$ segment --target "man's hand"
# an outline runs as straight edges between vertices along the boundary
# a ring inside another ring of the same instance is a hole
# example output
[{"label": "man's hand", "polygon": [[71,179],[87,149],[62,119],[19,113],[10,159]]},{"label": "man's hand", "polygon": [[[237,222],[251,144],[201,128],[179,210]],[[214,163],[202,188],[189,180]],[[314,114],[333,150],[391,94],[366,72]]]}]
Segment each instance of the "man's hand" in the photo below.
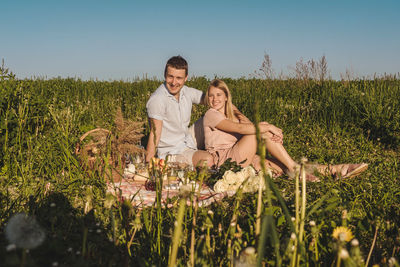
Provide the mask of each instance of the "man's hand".
[{"label": "man's hand", "polygon": [[157,145],[158,146],[161,135],[162,129],[162,125],[163,121],[151,118],[149,119],[150,127],[150,132],[148,141],[146,149],[146,162],[149,162],[151,158],[155,157]]}]

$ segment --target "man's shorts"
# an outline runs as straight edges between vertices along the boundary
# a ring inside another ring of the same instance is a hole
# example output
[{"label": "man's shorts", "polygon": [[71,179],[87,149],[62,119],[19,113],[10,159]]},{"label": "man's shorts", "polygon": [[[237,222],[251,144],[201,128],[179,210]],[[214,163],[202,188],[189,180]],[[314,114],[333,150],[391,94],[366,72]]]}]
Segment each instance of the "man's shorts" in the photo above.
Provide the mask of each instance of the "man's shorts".
[{"label": "man's shorts", "polygon": [[193,163],[192,159],[194,154],[197,150],[191,148],[187,148],[180,154],[170,154],[166,157],[168,157],[168,162],[185,163],[183,164],[193,165]]}]

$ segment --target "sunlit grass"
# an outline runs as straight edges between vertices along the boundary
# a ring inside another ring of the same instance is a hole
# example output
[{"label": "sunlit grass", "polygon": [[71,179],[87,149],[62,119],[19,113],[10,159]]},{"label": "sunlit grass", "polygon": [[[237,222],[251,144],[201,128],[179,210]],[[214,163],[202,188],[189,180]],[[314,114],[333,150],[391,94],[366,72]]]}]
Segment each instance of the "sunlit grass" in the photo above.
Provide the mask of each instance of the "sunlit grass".
[{"label": "sunlit grass", "polygon": [[[351,259],[359,265],[366,261],[370,251],[369,263],[388,264],[390,258],[399,255],[400,237],[398,226],[400,222],[399,144],[400,138],[400,81],[395,79],[360,80],[343,82],[327,81],[322,85],[312,81],[306,84],[293,80],[224,79],[232,90],[234,104],[249,118],[254,119],[254,107],[256,102],[260,103],[258,117],[284,129],[284,145],[297,161],[306,156],[309,163],[324,163],[367,162],[371,166],[365,173],[351,180],[335,181],[330,177],[321,177],[321,183],[307,183],[306,194],[300,180],[290,180],[285,176],[269,182],[269,190],[261,195],[261,207],[257,193],[239,193],[207,207],[197,207],[172,198],[170,208],[162,208],[159,203],[152,207],[140,210],[128,201],[119,202],[115,197],[106,194],[107,166],[101,170],[87,172],[74,152],[76,145],[83,133],[98,127],[113,130],[116,109],[120,106],[125,117],[135,121],[146,121],[145,104],[151,93],[161,82],[154,80],[100,82],[69,79],[35,80],[19,80],[7,79],[0,82],[0,142],[0,256],[6,266],[20,265],[23,259],[25,266],[48,266],[54,263],[66,266],[166,265],[175,263],[181,265],[227,266],[247,258],[253,263],[258,262],[284,266],[307,262],[316,266],[344,263]],[[35,217],[37,222],[46,232],[46,238],[40,246],[25,253],[24,248],[10,247],[4,233],[5,226],[12,215],[21,211]],[[338,226],[347,226],[358,242],[342,242],[331,235]],[[201,77],[191,79],[187,85],[204,90],[210,81]],[[196,107],[193,111],[192,122],[204,114],[206,107]],[[188,172],[192,179],[200,179],[200,173]],[[107,165],[109,161],[106,153],[102,162]],[[191,200],[196,192],[191,192],[186,198]],[[293,232],[291,218],[295,227]]]}]

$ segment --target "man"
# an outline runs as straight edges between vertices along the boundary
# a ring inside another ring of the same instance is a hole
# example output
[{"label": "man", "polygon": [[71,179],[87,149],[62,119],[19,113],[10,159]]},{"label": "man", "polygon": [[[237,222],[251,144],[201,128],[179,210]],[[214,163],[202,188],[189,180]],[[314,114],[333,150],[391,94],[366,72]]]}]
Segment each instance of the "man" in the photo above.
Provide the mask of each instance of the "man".
[{"label": "man", "polygon": [[204,94],[202,91],[188,87],[184,85],[188,77],[188,65],[185,59],[180,56],[174,56],[167,61],[164,73],[165,82],[159,86],[155,92],[150,97],[146,105],[150,126],[150,133],[147,148],[146,163],[157,154],[159,158],[165,158],[168,154],[173,155],[179,155],[181,161],[195,166],[204,161],[208,163],[212,162],[212,157],[207,151],[197,150],[193,139],[188,130],[191,116],[192,104],[203,104]]}]

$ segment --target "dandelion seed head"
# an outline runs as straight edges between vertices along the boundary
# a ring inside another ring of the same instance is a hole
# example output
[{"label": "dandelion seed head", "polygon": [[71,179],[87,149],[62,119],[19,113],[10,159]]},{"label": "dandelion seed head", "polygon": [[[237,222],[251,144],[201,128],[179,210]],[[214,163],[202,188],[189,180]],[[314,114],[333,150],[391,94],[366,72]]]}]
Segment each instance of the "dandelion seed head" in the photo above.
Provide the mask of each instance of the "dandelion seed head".
[{"label": "dandelion seed head", "polygon": [[16,245],[14,244],[10,244],[6,246],[6,251],[8,252],[12,251],[16,249]]},{"label": "dandelion seed head", "polygon": [[295,217],[291,217],[291,221],[294,222],[296,220]]},{"label": "dandelion seed head", "polygon": [[10,218],[5,228],[5,233],[6,237],[10,244],[15,244],[16,247],[27,249],[32,249],[37,247],[42,244],[45,238],[45,233],[39,225],[34,217],[29,216],[24,213],[17,213]]},{"label": "dandelion seed head", "polygon": [[293,240],[296,240],[296,234],[295,233],[291,233],[291,237],[289,237]]},{"label": "dandelion seed head", "polygon": [[245,249],[245,253],[249,255],[251,255],[255,254],[256,251],[254,247],[248,247]]},{"label": "dandelion seed head", "polygon": [[309,222],[310,226],[312,227],[316,226],[315,220],[314,222],[313,220]]},{"label": "dandelion seed head", "polygon": [[347,250],[342,248],[339,252],[339,256],[341,259],[345,259],[349,258],[349,254]]},{"label": "dandelion seed head", "polygon": [[355,247],[358,246],[359,246],[359,242],[358,239],[354,239],[351,241],[351,245]]},{"label": "dandelion seed head", "polygon": [[388,263],[389,267],[391,267],[396,266],[397,262],[396,258],[392,257],[388,260]]}]

